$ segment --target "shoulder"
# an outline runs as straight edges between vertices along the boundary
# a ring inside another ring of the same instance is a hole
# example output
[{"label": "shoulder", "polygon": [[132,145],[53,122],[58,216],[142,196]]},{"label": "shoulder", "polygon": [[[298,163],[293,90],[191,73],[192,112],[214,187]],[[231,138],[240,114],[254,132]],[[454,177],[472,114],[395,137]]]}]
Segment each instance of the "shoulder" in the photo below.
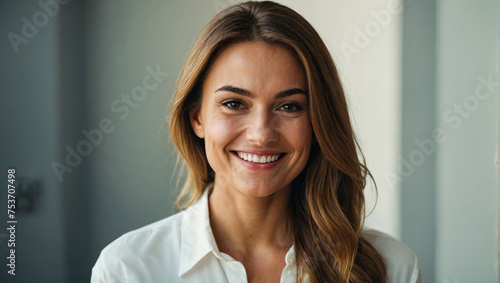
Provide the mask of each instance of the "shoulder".
[{"label": "shoulder", "polygon": [[[133,278],[140,282],[146,282],[150,281],[142,277],[146,275],[152,275],[159,270],[164,269],[160,264],[157,258],[162,258],[161,264],[167,267],[176,268],[178,265],[178,259],[180,255],[181,237],[181,229],[184,212],[180,212],[171,216],[138,229],[128,232],[112,242],[103,249],[95,265],[92,270],[92,282],[119,282],[125,278]],[[167,253],[168,257],[163,256]]]},{"label": "shoulder", "polygon": [[387,282],[423,282],[417,257],[413,251],[404,243],[389,235],[382,232],[370,229],[365,229],[362,233],[362,237],[368,241],[380,254],[384,258],[386,265],[388,278]]},{"label": "shoulder", "polygon": [[149,252],[164,244],[178,242],[180,239],[183,212],[181,212],[168,217],[135,230],[128,232],[112,242],[107,247],[103,249],[103,253],[119,252],[125,250],[132,249],[136,250],[136,253]]}]

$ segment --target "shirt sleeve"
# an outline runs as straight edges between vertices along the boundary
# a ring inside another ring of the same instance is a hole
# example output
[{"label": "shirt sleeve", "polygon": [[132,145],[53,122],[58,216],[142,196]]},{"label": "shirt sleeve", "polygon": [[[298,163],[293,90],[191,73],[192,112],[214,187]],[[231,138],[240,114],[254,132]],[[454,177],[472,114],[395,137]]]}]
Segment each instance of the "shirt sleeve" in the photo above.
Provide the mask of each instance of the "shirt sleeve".
[{"label": "shirt sleeve", "polygon": [[101,253],[96,263],[92,269],[91,279],[91,283],[105,283],[112,282],[110,283],[119,282],[127,282],[115,276],[111,276],[111,275],[105,263],[105,256]]},{"label": "shirt sleeve", "polygon": [[130,273],[126,266],[119,258],[115,257],[108,257],[104,250],[100,255],[96,263],[92,269],[91,279],[91,283],[112,283],[129,282],[127,283],[136,282],[142,282],[132,275],[134,274],[128,274]]},{"label": "shirt sleeve", "polygon": [[387,283],[399,283],[403,282],[414,283],[422,283],[423,279],[417,257],[413,251],[405,244],[391,236],[381,232],[373,230],[365,230],[362,235],[379,253],[383,258],[385,262],[387,271]]},{"label": "shirt sleeve", "polygon": [[91,279],[91,283],[100,283],[109,282],[109,279],[107,275],[107,271],[105,267],[102,262],[102,257],[100,256],[98,260],[92,269]]},{"label": "shirt sleeve", "polygon": [[418,261],[416,261],[415,264],[414,272],[412,277],[417,279],[414,279],[416,280],[411,282],[421,283],[424,283],[422,275]]}]

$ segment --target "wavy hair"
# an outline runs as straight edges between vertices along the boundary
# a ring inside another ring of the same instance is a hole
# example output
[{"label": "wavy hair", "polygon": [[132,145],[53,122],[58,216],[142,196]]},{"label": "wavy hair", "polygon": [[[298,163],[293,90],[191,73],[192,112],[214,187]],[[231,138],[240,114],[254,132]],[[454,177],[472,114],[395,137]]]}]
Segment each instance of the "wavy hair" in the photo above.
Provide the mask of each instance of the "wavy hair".
[{"label": "wavy hair", "polygon": [[171,139],[187,166],[187,180],[177,200],[178,208],[184,209],[199,199],[209,183],[213,182],[214,174],[206,158],[203,140],[196,136],[190,124],[189,111],[201,106],[201,85],[212,60],[223,48],[236,43],[248,41],[258,41],[283,46],[294,52],[305,71],[309,96],[309,112],[314,138],[308,163],[301,174],[293,181],[289,207],[290,214],[288,226],[293,237],[299,281],[320,282],[386,282],[386,266],[381,256],[361,235],[365,213],[365,201],[363,192],[367,177],[373,178],[366,166],[360,149],[351,125],[346,99],[336,68],[326,46],[312,26],[296,12],[282,5],[269,1],[259,2],[247,2],[229,7],[214,17],[205,28],[196,42],[180,74],[174,95],[169,120]]}]

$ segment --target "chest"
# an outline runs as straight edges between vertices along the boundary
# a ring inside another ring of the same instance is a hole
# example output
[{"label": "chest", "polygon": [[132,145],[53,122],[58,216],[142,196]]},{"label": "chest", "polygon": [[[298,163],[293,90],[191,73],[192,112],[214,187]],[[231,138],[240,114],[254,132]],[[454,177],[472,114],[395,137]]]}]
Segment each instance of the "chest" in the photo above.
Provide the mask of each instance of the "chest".
[{"label": "chest", "polygon": [[[252,283],[257,282],[261,283],[272,282],[282,282],[285,277],[290,277],[291,266],[287,266],[285,258],[288,250],[277,250],[271,251],[267,250],[267,251],[256,252],[249,256],[243,257],[233,253],[233,257],[226,254],[228,258],[232,259],[232,264],[239,265],[239,272],[244,274],[247,282]],[[291,282],[289,279],[283,282]]]},{"label": "chest", "polygon": [[280,282],[282,274],[286,266],[285,262],[282,257],[280,260],[272,259],[267,259],[263,258],[263,259],[250,262],[245,262],[244,266],[246,271],[247,277],[249,283],[257,283],[255,282],[263,283]]}]

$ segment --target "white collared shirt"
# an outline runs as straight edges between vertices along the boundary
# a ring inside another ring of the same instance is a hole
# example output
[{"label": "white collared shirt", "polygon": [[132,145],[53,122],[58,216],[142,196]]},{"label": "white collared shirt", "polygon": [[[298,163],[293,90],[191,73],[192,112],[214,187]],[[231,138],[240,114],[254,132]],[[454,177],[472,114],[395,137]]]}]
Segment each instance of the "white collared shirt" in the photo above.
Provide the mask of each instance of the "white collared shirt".
[{"label": "white collared shirt", "polygon": [[[187,209],[157,222],[125,234],[104,248],[92,270],[91,283],[112,282],[137,282],[146,283],[167,282],[171,283],[212,282],[229,282],[234,283],[247,282],[247,276],[243,264],[235,260],[227,254],[220,252],[210,226],[208,210],[208,196],[207,191],[201,199]],[[422,282],[419,265],[416,256],[406,245],[387,235],[373,230],[363,231],[363,237],[371,243],[385,259],[388,273],[388,282]],[[296,271],[294,246],[292,246],[285,256],[286,265],[282,272],[280,283],[295,283]]]}]

